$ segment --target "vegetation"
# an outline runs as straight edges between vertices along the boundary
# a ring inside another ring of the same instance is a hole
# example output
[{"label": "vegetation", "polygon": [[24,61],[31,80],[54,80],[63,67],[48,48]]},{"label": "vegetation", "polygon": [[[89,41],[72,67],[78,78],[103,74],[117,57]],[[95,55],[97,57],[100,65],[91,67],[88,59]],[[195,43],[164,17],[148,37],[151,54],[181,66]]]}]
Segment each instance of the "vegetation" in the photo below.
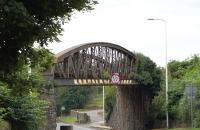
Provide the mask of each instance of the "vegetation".
[{"label": "vegetation", "polygon": [[106,119],[108,121],[113,111],[114,106],[116,102],[116,88],[113,86],[106,86],[105,89],[105,105]]},{"label": "vegetation", "polygon": [[[35,49],[34,51],[34,55],[31,57],[34,57],[32,61],[33,65],[25,64],[13,72],[11,73],[4,74],[0,74],[0,119],[8,121],[11,125],[12,126],[12,130],[33,130],[40,128],[40,126],[44,125],[45,121],[45,114],[44,109],[48,106],[47,102],[40,99],[39,96],[38,90],[41,88],[42,84],[42,78],[40,75],[41,70],[45,70],[49,67],[53,60],[53,56],[52,55],[48,50],[44,49]],[[31,69],[32,71],[30,74],[29,71],[27,71]]]},{"label": "vegetation", "polygon": [[92,8],[93,5],[97,4],[97,2],[93,0],[61,0],[63,1],[57,0],[1,0],[0,5],[0,60],[1,62],[0,67],[0,71],[6,72],[6,73],[11,71],[19,67],[22,63],[27,62],[27,59],[31,59],[33,48],[33,43],[37,43],[41,46],[48,45],[49,42],[55,41],[59,41],[57,36],[61,34],[63,30],[62,25],[70,20],[72,14],[77,11],[82,11],[82,12],[94,9]]},{"label": "vegetation", "polygon": [[102,91],[102,87],[98,87],[100,88],[93,88],[93,89],[91,93],[90,97],[88,101],[84,107],[84,109],[89,109],[87,110],[94,109],[99,109],[103,107],[103,100],[102,95],[103,97]]},{"label": "vegetation", "polygon": [[72,109],[80,109],[84,110],[93,109],[101,108],[102,106],[102,88],[100,87],[94,87],[80,86],[74,87],[76,86],[72,86],[70,87],[57,89],[57,96],[56,100],[57,106],[57,114],[60,115],[62,106],[65,107],[65,112],[67,113]]},{"label": "vegetation", "polygon": [[[183,125],[184,126],[191,126],[191,98],[186,92],[186,87],[190,86],[194,86],[196,89],[196,93],[194,97],[193,98],[193,109],[192,113],[193,113],[192,123],[193,127],[197,127],[196,128],[200,127],[200,77],[200,57],[196,55],[192,56],[192,57],[185,60],[181,62],[177,61],[172,61],[168,64],[169,72],[169,102],[168,107],[170,120],[174,120],[172,121]],[[165,102],[165,85],[163,81],[162,86],[162,88],[158,95],[154,98],[153,105],[154,120],[165,120],[165,109],[166,111]]]},{"label": "vegetation", "polygon": [[[158,93],[160,89],[161,77],[162,77],[160,68],[156,67],[156,64],[149,58],[139,53],[135,53],[137,61],[137,65],[135,69],[135,73],[132,73],[128,76],[131,78],[135,80],[143,90],[144,87],[146,90],[146,96],[148,96],[148,101],[146,102],[151,102],[154,96]],[[109,119],[114,107],[115,103],[115,99],[116,91],[115,87],[106,87],[106,93],[105,104],[106,114],[107,112],[106,120],[108,120]],[[146,116],[148,117],[147,121],[147,125],[152,122],[152,118],[149,111],[150,106],[148,106],[146,111],[148,111]]]},{"label": "vegetation", "polygon": [[161,73],[161,69],[157,67],[155,63],[148,57],[143,55],[144,54],[136,53],[137,64],[136,69],[136,73],[133,77],[134,80],[137,81],[140,86],[144,87],[149,90],[150,93],[149,93],[152,97],[160,90],[160,86],[162,74]]},{"label": "vegetation", "polygon": [[[83,11],[81,12],[92,10],[93,5],[97,4],[97,2],[93,0],[61,0],[14,0],[0,0],[0,60],[1,61],[0,68],[0,121],[5,120],[11,123],[12,127],[12,130],[34,130],[38,129],[45,120],[44,110],[48,105],[48,103],[40,99],[39,91],[43,85],[43,80],[39,73],[49,68],[52,63],[53,57],[48,50],[42,48],[50,42],[55,41],[59,41],[57,36],[61,34],[63,30],[62,25],[68,21],[69,21],[72,14],[77,11]],[[40,49],[34,49],[33,47],[36,42],[39,45]]]},{"label": "vegetation", "polygon": [[71,123],[69,124],[74,123],[77,121],[77,118],[72,116],[61,116],[60,118],[59,116],[58,122],[67,123]]}]

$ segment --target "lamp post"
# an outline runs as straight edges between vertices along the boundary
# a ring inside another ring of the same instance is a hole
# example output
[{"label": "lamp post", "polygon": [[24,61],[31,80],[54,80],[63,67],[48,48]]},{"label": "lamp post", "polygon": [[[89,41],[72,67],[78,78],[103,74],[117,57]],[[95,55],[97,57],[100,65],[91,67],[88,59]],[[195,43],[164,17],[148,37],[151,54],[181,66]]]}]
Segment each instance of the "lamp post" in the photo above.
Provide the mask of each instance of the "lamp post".
[{"label": "lamp post", "polygon": [[168,57],[167,42],[167,21],[163,19],[158,19],[150,18],[146,20],[155,20],[162,21],[164,24],[165,38],[165,65],[166,69],[164,70],[166,70],[165,74],[166,82],[166,125],[168,129],[169,127],[169,123],[168,108],[168,65],[167,67],[168,63]]},{"label": "lamp post", "polygon": [[103,125],[105,125],[105,86],[103,84]]}]

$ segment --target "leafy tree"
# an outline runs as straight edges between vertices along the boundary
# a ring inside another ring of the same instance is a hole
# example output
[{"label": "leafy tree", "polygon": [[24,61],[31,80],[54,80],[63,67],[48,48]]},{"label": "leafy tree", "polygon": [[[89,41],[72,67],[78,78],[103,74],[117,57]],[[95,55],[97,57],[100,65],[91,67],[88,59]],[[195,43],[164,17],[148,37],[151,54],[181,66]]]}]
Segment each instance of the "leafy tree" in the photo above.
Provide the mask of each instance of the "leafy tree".
[{"label": "leafy tree", "polygon": [[39,99],[39,98],[37,95],[37,93],[31,93],[31,91],[28,95],[19,97],[13,96],[10,89],[7,89],[6,85],[1,83],[0,88],[0,99],[1,109],[3,109],[1,115],[3,119],[8,121],[10,122],[12,126],[12,130],[34,130],[39,128],[44,121],[45,119],[45,114],[43,111],[43,110],[47,104],[45,101]]},{"label": "leafy tree", "polygon": [[133,79],[136,81],[143,91],[145,91],[145,95],[143,95],[147,100],[143,101],[145,102],[145,123],[146,127],[150,128],[152,126],[153,122],[153,115],[152,103],[152,99],[153,99],[155,95],[157,95],[161,87],[162,76],[161,69],[157,67],[155,63],[148,57],[140,53],[136,53],[137,64],[136,69],[136,73]]},{"label": "leafy tree", "polygon": [[[32,60],[31,65],[29,64],[25,65],[25,64],[16,70],[11,73],[4,74],[0,74],[1,83],[0,84],[0,106],[1,110],[0,117],[5,120],[11,123],[12,127],[12,130],[35,130],[45,123],[45,114],[44,110],[48,105],[46,101],[40,99],[39,96],[38,90],[42,88],[43,80],[40,74],[41,72],[49,68],[53,60],[53,56],[48,50],[44,49],[35,49],[34,51],[34,55],[31,57],[35,60]],[[31,67],[32,73],[30,74],[28,73],[28,69],[30,69]]]},{"label": "leafy tree", "polygon": [[[197,88],[197,92],[195,97],[193,101],[193,127],[199,127],[200,125],[199,121],[200,119],[200,113],[199,108],[200,100],[199,96],[200,72],[200,58],[197,54],[183,61],[178,61],[172,60],[174,61],[169,62],[168,66],[169,70],[169,102],[168,106],[169,116],[170,120],[172,120],[178,123],[184,124],[188,126],[192,125],[191,124],[190,114],[190,102],[185,92],[185,87],[189,85],[187,84],[192,84]],[[158,96],[155,97],[153,101],[154,102],[153,107],[155,109],[154,118],[156,119],[165,120],[165,107],[162,106],[165,106],[165,84],[166,83],[162,82],[162,88]],[[159,102],[163,100],[163,103]]]},{"label": "leafy tree", "polygon": [[[38,90],[42,85],[42,79],[40,75],[40,72],[48,68],[52,62],[52,57],[47,50],[43,49],[35,50],[33,47],[34,43],[36,43],[42,47],[46,46],[50,42],[55,41],[59,41],[57,36],[61,34],[63,30],[62,26],[65,22],[69,21],[72,14],[77,11],[83,11],[81,12],[92,10],[93,5],[97,4],[97,2],[93,0],[22,0],[0,0],[0,60],[1,61],[0,68],[0,79],[3,85],[0,86],[3,91],[0,91],[0,117],[11,122],[13,126],[13,130],[33,130],[37,129],[42,121],[44,105],[43,101],[38,98]],[[29,68],[33,69],[31,75],[27,72]],[[6,99],[3,97],[7,96],[3,94],[8,94]],[[4,116],[4,110],[6,114]]]},{"label": "leafy tree", "polygon": [[134,79],[135,80],[137,81],[140,86],[144,87],[150,91],[152,96],[156,94],[160,89],[161,77],[161,69],[157,67],[155,63],[148,57],[144,56],[143,54],[137,53],[136,52],[137,64],[136,73]]},{"label": "leafy tree", "polygon": [[62,89],[64,93],[62,93],[59,97],[58,95],[57,102],[58,100],[57,107],[59,109],[60,109],[62,105],[63,106],[66,108],[66,112],[68,112],[72,109],[79,109],[83,108],[85,104],[86,104],[90,97],[92,91],[90,90],[93,88],[89,87],[73,86],[70,87],[67,87],[66,90],[64,90]]},{"label": "leafy tree", "polygon": [[27,61],[27,59],[31,57],[33,52],[33,43],[37,43],[41,46],[48,45],[49,42],[55,41],[59,41],[57,36],[61,34],[63,30],[61,25],[70,20],[72,14],[77,11],[85,11],[92,10],[93,5],[97,4],[97,2],[93,0],[1,0],[0,3],[0,60],[1,62],[0,67],[0,71],[9,72],[15,68],[18,68],[22,64]]}]

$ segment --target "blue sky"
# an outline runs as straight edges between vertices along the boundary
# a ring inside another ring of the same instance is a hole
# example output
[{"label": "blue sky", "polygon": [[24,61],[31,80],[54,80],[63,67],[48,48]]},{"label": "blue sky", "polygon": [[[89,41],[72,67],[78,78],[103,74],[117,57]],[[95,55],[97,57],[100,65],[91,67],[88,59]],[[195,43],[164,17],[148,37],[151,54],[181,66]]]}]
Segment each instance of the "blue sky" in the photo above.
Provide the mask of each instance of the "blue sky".
[{"label": "blue sky", "polygon": [[73,16],[71,21],[63,26],[65,30],[60,38],[61,42],[59,43],[53,43],[48,46],[55,53],[56,53],[74,45],[90,42],[96,42],[100,41],[107,42],[111,42],[122,46],[126,48],[131,51],[134,51],[142,53],[145,55],[150,57],[159,66],[163,66],[165,65],[164,24],[160,21],[147,21],[146,18],[161,18],[167,20],[167,26],[168,56],[168,60],[183,60],[189,57],[194,54],[198,54],[200,50],[200,8],[200,0],[98,0],[99,4],[95,6],[95,10],[85,13],[77,13]]}]

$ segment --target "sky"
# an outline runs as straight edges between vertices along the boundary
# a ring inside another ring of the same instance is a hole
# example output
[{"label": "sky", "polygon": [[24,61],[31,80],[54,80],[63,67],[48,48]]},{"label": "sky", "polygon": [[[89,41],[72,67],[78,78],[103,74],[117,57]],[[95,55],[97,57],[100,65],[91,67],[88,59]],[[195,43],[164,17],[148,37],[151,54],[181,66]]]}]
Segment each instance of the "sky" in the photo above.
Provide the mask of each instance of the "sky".
[{"label": "sky", "polygon": [[63,35],[59,37],[62,42],[56,43],[56,42],[49,44],[48,48],[51,49],[52,52],[57,53],[72,46],[84,43],[93,42],[108,42],[112,43],[117,44],[129,50],[141,53],[149,57],[159,66],[164,67],[166,62],[165,57],[165,29],[164,22],[156,20],[152,21],[146,20],[149,18],[153,18],[164,19],[167,23],[167,45],[168,51],[167,58],[168,56],[168,61],[173,60],[177,60],[181,61],[190,57],[195,54],[199,54],[200,48],[200,2],[199,0],[96,0],[100,3],[94,7],[95,9],[89,12],[83,13],[75,13],[70,21],[63,26],[64,30]]}]

